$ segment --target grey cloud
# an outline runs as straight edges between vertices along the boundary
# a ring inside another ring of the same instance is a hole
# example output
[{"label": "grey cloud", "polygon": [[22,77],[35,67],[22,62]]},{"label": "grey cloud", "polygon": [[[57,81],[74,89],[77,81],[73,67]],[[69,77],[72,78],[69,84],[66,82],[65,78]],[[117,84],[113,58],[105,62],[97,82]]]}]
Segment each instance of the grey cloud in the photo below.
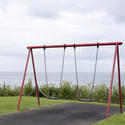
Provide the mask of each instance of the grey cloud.
[{"label": "grey cloud", "polygon": [[[3,12],[6,12],[6,9],[9,3],[9,0],[0,0],[0,7]],[[10,0],[10,1],[11,1],[12,0]]]},{"label": "grey cloud", "polygon": [[30,4],[29,10],[31,15],[38,17],[47,18],[52,18],[59,17],[61,12],[74,12],[82,14],[93,12],[101,12],[101,11],[105,12],[110,16],[114,17],[114,19],[120,21],[124,21],[125,19],[125,9],[124,4],[125,6],[125,1],[123,0],[105,0],[93,0],[95,1],[89,0],[77,0],[77,2],[74,0],[68,0],[70,1],[64,0],[57,0],[49,1],[51,0],[42,1],[38,0],[37,2],[33,0],[32,0],[32,4]]},{"label": "grey cloud", "polygon": [[[85,1],[78,0],[76,4],[76,1],[72,0],[66,1],[68,0],[58,0],[48,1],[50,0],[42,1],[38,0],[37,2],[33,0],[32,1],[29,7],[29,13],[33,16],[44,18],[52,18],[59,17],[61,12],[67,12],[67,11],[71,12],[69,11],[74,12],[81,12],[79,11],[83,12],[83,10],[86,11],[86,8],[89,6],[85,6],[87,5],[83,2]],[[83,7],[82,5],[83,3]]]},{"label": "grey cloud", "polygon": [[21,47],[11,46],[0,46],[0,56],[8,57],[15,58],[23,58],[24,59],[27,53],[26,54],[25,48]]},{"label": "grey cloud", "polygon": [[90,0],[88,1],[82,0],[78,0],[77,2],[74,0],[58,0],[48,1],[50,0],[42,1],[38,0],[37,2],[33,0],[32,1],[32,2],[29,7],[29,13],[33,16],[44,18],[52,18],[59,17],[62,11],[63,12],[70,12],[85,13],[89,11],[91,11],[92,8],[91,8],[90,4],[93,4],[91,5],[95,4],[96,7],[96,5],[95,3],[97,2],[91,2]]},{"label": "grey cloud", "polygon": [[113,16],[116,21],[121,21],[121,22],[125,21],[125,12],[124,14],[125,10],[125,6],[124,8],[125,2],[124,0],[118,0],[120,1],[116,0],[110,0],[109,2],[108,0],[107,9],[106,7],[106,12],[110,14],[110,16]]},{"label": "grey cloud", "polygon": [[29,11],[30,15],[43,18],[55,18],[59,17],[61,12],[69,10],[70,7],[71,9],[75,1],[73,0],[74,1],[68,0],[70,1],[63,0],[65,1],[61,0],[57,0],[49,1],[51,0],[42,1],[38,0],[37,2],[34,0],[32,0],[32,2],[29,7]]},{"label": "grey cloud", "polygon": [[[0,8],[4,11],[6,11],[6,8],[15,2],[16,4],[17,2],[19,6],[25,5],[27,9],[26,8],[26,13],[27,13],[31,16],[35,16],[35,17],[48,19],[55,18],[59,18],[62,12],[66,12],[79,13],[85,15],[83,14],[88,13],[93,14],[90,12],[101,12],[101,11],[106,13],[110,16],[112,17],[117,21],[125,21],[125,9],[124,4],[125,6],[125,1],[123,0],[103,0],[93,0],[95,1],[89,0],[67,0],[69,1],[65,0],[30,0],[24,1],[26,0],[21,0],[18,2],[15,0],[1,0],[0,3]],[[20,4],[21,3],[23,4]]]}]

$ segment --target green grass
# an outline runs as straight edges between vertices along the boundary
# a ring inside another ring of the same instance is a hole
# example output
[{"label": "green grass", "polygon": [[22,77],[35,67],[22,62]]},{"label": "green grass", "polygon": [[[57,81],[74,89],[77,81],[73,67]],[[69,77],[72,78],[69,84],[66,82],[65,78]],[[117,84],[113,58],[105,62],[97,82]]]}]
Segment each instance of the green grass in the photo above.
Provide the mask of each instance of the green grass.
[{"label": "green grass", "polygon": [[[5,114],[14,112],[18,112],[16,110],[18,99],[17,95],[16,97],[0,97],[0,114]],[[91,104],[106,105],[105,103],[91,102],[81,102],[73,100],[66,100],[62,99],[56,100],[52,100],[44,98],[40,98],[40,102],[41,104],[40,108],[53,105],[58,104],[71,103],[75,102],[76,103],[87,103]],[[107,120],[103,120],[93,125],[125,125],[125,113],[122,114],[117,114],[111,117]],[[39,108],[38,104],[37,103],[37,98],[35,97],[29,97],[25,96],[23,97],[22,98],[20,109],[20,111],[21,111],[34,108]],[[110,104],[113,106],[120,106],[117,104]]]},{"label": "green grass", "polygon": [[[18,97],[16,96],[12,97],[0,97],[0,114],[5,114],[9,113],[16,112],[17,103],[18,101]],[[91,102],[81,102],[73,100],[63,100],[65,99],[53,100],[44,98],[40,98],[40,102],[41,104],[40,108],[53,105],[57,104],[72,103],[74,102],[79,103],[86,103],[93,104],[106,105],[105,103]],[[21,101],[20,110],[21,111],[33,108],[39,108],[38,104],[37,103],[37,98],[35,97],[31,97],[23,96]],[[118,104],[111,104],[114,106],[118,106]]]},{"label": "green grass", "polygon": [[118,114],[114,115],[107,120],[103,120],[93,125],[125,125],[125,113],[122,114]]},{"label": "green grass", "polygon": [[[18,101],[18,97],[0,97],[0,114],[5,114],[9,113],[16,112],[17,103]],[[20,108],[20,112],[21,111],[33,108],[39,108],[37,101],[37,98],[35,97],[22,97]],[[44,98],[40,98],[40,100],[41,106],[39,107],[44,107],[53,105],[57,104],[61,104],[66,103],[74,102],[76,101],[68,100],[61,100],[63,99],[57,100],[51,100]]]}]

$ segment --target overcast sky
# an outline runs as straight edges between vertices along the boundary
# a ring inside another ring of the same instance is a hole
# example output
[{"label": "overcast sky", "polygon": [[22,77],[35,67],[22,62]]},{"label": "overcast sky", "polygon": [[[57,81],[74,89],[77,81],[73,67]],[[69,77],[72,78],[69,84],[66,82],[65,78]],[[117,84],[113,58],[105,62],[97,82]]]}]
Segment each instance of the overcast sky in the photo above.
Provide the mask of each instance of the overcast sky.
[{"label": "overcast sky", "polygon": [[[125,2],[124,0],[77,0],[0,0],[0,71],[23,71],[25,66],[27,51],[26,46],[28,45],[63,44],[76,43],[101,42],[120,41],[124,42],[125,38],[125,6],[124,8]],[[77,54],[78,70],[81,72],[85,72],[92,71],[94,66],[94,60],[96,51],[96,47],[91,48],[83,48],[77,49]],[[112,64],[114,51],[114,47],[100,47],[99,54],[98,68],[98,72],[107,72],[111,71]],[[47,65],[49,71],[59,71],[61,63],[63,49],[48,49],[47,52],[47,58],[48,60]],[[67,48],[66,53],[65,71],[73,71],[74,62],[73,59],[73,50]],[[35,62],[37,65],[36,69],[39,71],[44,70],[43,61],[43,50],[34,51],[35,58]],[[121,71],[125,73],[125,45],[120,47],[121,67]],[[28,70],[31,69],[30,65]]]}]

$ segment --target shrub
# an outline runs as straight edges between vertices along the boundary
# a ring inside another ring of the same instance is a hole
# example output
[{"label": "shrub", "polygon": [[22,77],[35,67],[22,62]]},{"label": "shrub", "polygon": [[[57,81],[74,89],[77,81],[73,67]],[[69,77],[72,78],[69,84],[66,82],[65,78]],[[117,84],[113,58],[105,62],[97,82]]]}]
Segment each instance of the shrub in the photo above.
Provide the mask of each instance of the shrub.
[{"label": "shrub", "polygon": [[[45,84],[44,85],[40,87],[41,92],[42,91],[47,95],[48,95],[48,91],[49,87]],[[42,94],[41,96],[43,96]]]},{"label": "shrub", "polygon": [[[63,81],[61,85],[61,88],[56,87],[56,85],[52,83],[51,83],[48,88],[46,84],[40,87],[40,91],[41,89],[47,96],[48,94],[48,89],[49,91],[49,95],[52,97],[57,97],[59,93],[59,97],[63,99],[78,99],[78,87],[77,85],[73,85],[72,87],[72,83],[67,81]],[[98,84],[100,85],[95,85],[94,88],[92,95],[93,99],[93,101],[106,102],[107,102],[108,98],[109,91],[108,87],[104,84]],[[20,91],[20,87],[16,87],[12,88],[4,83],[3,85],[0,85],[0,96],[18,96]],[[82,98],[86,99],[90,98],[92,84],[88,84],[85,86],[79,86],[80,98]],[[23,95],[28,96],[36,96],[36,88],[32,86],[32,81],[30,80],[28,80],[28,82],[24,87]],[[119,103],[119,92],[118,83],[115,87],[114,85],[112,89],[112,93],[111,102],[114,103]],[[123,104],[125,104],[125,86],[124,86],[121,87],[122,95]],[[40,97],[44,97],[44,96],[39,90],[39,95]],[[60,94],[59,92],[60,90]]]},{"label": "shrub", "polygon": [[7,96],[8,95],[7,91],[7,87],[5,83],[5,81],[2,87],[1,85],[0,92],[0,96]]},{"label": "shrub", "polygon": [[58,89],[55,84],[51,83],[49,86],[48,91],[49,96],[52,97],[57,97],[58,95]]},{"label": "shrub", "polygon": [[18,96],[20,92],[20,87],[16,87],[16,85],[12,91],[12,96]]},{"label": "shrub", "polygon": [[80,92],[81,98],[88,99],[90,98],[91,90],[90,84],[87,84],[87,86],[81,86],[80,88]]},{"label": "shrub", "polygon": [[118,103],[119,101],[119,92],[118,85],[114,86],[113,86],[112,90],[112,94],[111,101],[113,103]]},{"label": "shrub", "polygon": [[78,99],[79,98],[79,94],[80,94],[78,89],[80,89],[77,85],[73,85],[72,88],[72,95],[73,93],[72,97],[73,95],[72,99]]},{"label": "shrub", "polygon": [[125,86],[122,86],[121,88],[122,98],[123,104],[125,104]]},{"label": "shrub", "polygon": [[22,93],[26,96],[28,96],[32,95],[33,89],[32,85],[32,81],[30,80],[27,81],[29,82],[25,85],[24,86],[24,91],[23,92],[25,93]]},{"label": "shrub", "polygon": [[107,86],[104,84],[99,84],[101,85],[96,85],[94,88],[93,95],[93,99],[96,101],[102,102],[106,102],[107,100]]},{"label": "shrub", "polygon": [[74,94],[71,84],[71,82],[65,81],[63,81],[61,85],[60,92],[60,97],[64,99],[70,99],[74,98]]}]

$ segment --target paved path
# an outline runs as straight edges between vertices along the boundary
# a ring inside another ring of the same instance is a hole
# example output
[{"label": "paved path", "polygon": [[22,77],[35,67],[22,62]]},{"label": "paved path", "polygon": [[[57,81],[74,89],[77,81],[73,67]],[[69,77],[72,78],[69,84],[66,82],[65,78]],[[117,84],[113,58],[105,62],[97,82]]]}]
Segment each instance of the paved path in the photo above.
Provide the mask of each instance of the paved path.
[{"label": "paved path", "polygon": [[[94,123],[100,120],[105,118],[106,106],[95,105],[91,104],[90,104],[70,103],[69,104],[57,105],[49,107],[39,109],[35,109],[22,112],[15,113],[7,115],[0,115],[0,125],[92,125],[92,123]],[[114,113],[118,113],[119,112],[119,108],[117,107],[111,107],[111,110],[110,115]]]}]

